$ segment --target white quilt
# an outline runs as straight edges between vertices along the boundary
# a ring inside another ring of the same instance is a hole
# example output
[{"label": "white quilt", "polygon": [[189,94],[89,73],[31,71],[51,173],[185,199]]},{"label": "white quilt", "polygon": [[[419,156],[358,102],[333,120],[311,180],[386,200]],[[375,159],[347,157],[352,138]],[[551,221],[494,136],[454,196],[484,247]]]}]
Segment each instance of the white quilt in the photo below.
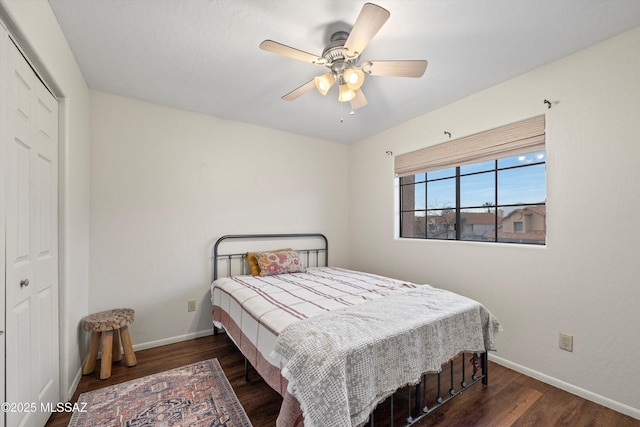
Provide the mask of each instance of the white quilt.
[{"label": "white quilt", "polygon": [[290,324],[279,335],[275,343],[273,356],[284,362],[283,376],[289,381],[288,391],[299,400],[304,416],[305,427],[344,426],[357,426],[364,423],[375,406],[402,386],[418,383],[423,372],[438,372],[442,365],[461,352],[482,352],[495,349],[494,336],[501,328],[497,319],[478,302],[454,293],[424,285],[398,294],[322,314]]}]

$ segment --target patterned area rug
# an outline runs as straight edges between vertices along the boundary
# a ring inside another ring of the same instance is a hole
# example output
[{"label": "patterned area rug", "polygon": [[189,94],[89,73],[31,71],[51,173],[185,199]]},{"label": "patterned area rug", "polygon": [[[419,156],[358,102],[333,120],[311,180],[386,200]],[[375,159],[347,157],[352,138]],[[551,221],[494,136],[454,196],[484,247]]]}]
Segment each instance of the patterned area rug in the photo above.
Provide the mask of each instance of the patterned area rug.
[{"label": "patterned area rug", "polygon": [[250,427],[250,422],[216,359],[211,359],[116,385],[81,394],[78,400],[79,405],[86,402],[86,412],[74,412],[69,427],[120,426],[125,427],[160,426]]}]

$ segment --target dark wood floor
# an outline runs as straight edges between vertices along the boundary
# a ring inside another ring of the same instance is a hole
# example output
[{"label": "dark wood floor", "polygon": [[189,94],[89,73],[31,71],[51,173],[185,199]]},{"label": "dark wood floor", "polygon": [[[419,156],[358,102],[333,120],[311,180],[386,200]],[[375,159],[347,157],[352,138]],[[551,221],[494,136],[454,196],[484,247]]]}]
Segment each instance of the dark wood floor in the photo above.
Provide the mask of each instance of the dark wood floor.
[{"label": "dark wood floor", "polygon": [[[519,426],[596,426],[609,427],[640,426],[639,421],[570,394],[490,362],[490,380],[488,386],[475,384],[419,422],[418,426],[487,426],[496,427]],[[74,403],[81,393],[211,358],[217,358],[254,427],[270,427],[274,425],[282,398],[261,380],[255,371],[251,371],[249,383],[244,380],[244,358],[225,334],[221,334],[136,352],[138,366],[129,368],[117,362],[113,364],[112,376],[107,380],[100,380],[97,372],[83,377],[72,399]],[[66,427],[72,414],[59,413],[52,415],[46,427]]]}]

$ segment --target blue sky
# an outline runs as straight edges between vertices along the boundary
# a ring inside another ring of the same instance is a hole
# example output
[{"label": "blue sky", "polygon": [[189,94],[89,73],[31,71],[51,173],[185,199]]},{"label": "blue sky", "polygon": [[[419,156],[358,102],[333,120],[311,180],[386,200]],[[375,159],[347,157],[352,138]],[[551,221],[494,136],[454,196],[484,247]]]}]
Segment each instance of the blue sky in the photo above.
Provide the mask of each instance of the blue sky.
[{"label": "blue sky", "polygon": [[[528,167],[504,170],[498,171],[498,186],[499,205],[529,203],[544,203],[546,199],[546,170],[545,163]],[[480,206],[487,202],[494,203],[495,175],[494,171],[461,177],[461,206]],[[455,179],[445,179],[440,181],[429,182],[429,191],[427,203],[427,208],[442,208],[455,206]],[[498,161],[499,168],[521,165],[538,162],[544,160],[546,155],[544,151],[505,158]],[[483,171],[494,167],[494,161],[490,161],[467,165],[461,167],[461,174]],[[416,210],[425,208],[424,183],[416,185]],[[455,167],[428,173],[429,179],[449,177],[455,175]]]}]

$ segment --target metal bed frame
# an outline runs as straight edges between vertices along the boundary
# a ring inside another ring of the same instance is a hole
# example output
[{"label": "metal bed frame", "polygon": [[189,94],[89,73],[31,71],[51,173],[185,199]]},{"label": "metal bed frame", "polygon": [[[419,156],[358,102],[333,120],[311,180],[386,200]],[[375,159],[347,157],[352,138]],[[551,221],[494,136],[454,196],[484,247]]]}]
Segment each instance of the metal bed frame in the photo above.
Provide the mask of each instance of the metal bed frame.
[{"label": "metal bed frame", "polygon": [[[377,418],[382,418],[379,409],[385,405],[389,408],[389,426],[394,427],[394,419],[399,417],[394,408],[399,406],[406,411],[405,422],[405,427],[415,424],[448,401],[474,384],[481,381],[483,385],[488,385],[488,369],[487,352],[476,354],[464,353],[443,365],[444,369],[440,372],[431,374],[423,374],[420,383],[400,389],[383,403],[370,415],[369,426],[374,427]],[[242,240],[251,241],[313,240],[319,243],[310,248],[298,249],[307,268],[312,267],[328,266],[328,239],[322,233],[294,233],[292,234],[246,234],[226,235],[219,238],[212,248],[212,282],[220,277],[220,262],[226,263],[226,277],[232,276],[234,262],[239,266],[241,274],[250,274],[247,270],[246,252],[222,252],[221,247],[225,242]],[[399,398],[399,393],[406,393],[406,399],[403,405],[397,405],[394,401]],[[249,361],[245,357],[245,379],[248,380]],[[471,363],[471,374],[466,368],[466,362]],[[456,370],[454,364],[457,359],[460,368]],[[214,336],[219,333],[218,328],[214,326]],[[431,383],[435,383],[434,389],[427,388]],[[448,376],[448,390],[445,385],[447,381]]]}]

